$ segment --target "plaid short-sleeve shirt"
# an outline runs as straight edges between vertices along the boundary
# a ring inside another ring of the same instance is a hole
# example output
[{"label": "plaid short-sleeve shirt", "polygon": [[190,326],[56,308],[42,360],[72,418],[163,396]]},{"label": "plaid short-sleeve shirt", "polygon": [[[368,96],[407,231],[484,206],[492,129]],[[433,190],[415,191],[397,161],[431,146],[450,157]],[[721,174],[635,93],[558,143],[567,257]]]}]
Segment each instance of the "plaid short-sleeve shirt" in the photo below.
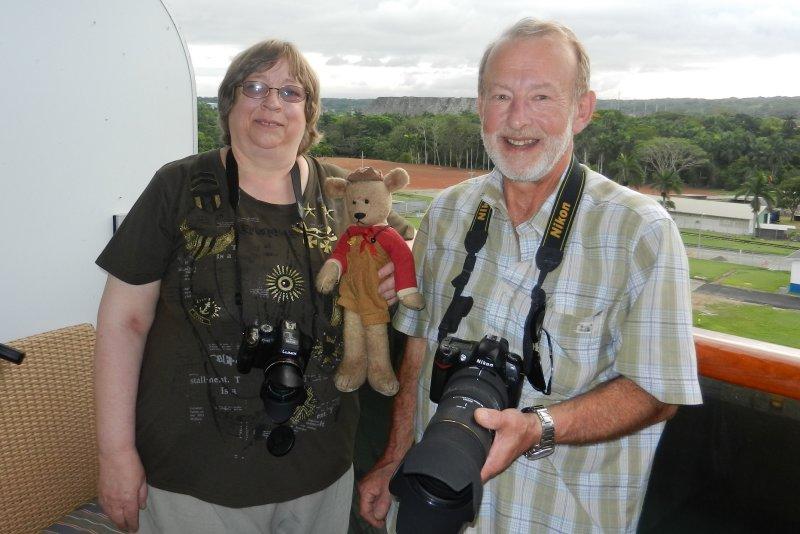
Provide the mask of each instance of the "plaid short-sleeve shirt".
[{"label": "plaid short-sleeve shirt", "polygon": [[[544,326],[552,342],[540,345],[545,378],[549,377],[551,348],[553,359],[552,395],[546,396],[525,384],[520,406],[557,403],[588,391],[603,382],[623,374],[662,402],[677,404],[701,403],[694,348],[687,258],[677,228],[668,214],[657,203],[586,168],[586,186],[561,265],[547,276],[543,286],[548,298]],[[460,273],[465,259],[464,238],[481,199],[494,208],[487,241],[477,256],[477,264],[462,294],[474,297],[474,305],[454,336],[474,341],[489,333],[507,338],[512,352],[522,355],[523,327],[531,304],[530,293],[539,273],[534,260],[556,196],[554,192],[535,216],[514,229],[504,204],[502,176],[496,171],[446,189],[431,205],[413,245],[419,286],[426,299],[426,308],[417,312],[400,306],[393,326],[409,335],[427,339],[427,353],[419,381],[415,426],[418,440],[437,406],[429,401],[430,374],[439,323],[454,294],[451,280]],[[654,455],[663,427],[662,423],[610,442],[579,446],[558,445],[553,455],[534,462],[521,458],[485,486],[479,516],[471,532],[481,533],[635,531]]]}]

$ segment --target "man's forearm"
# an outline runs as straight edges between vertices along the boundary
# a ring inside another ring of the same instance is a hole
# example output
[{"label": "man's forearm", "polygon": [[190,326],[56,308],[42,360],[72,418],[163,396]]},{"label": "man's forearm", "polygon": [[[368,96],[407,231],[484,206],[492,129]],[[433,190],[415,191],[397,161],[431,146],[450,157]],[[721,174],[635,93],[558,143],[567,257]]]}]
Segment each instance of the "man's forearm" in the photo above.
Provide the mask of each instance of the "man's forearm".
[{"label": "man's forearm", "polygon": [[677,406],[661,402],[641,388],[631,380],[624,377],[619,377],[608,382],[601,384],[589,392],[569,400],[551,406],[550,410],[555,422],[556,442],[566,444],[586,444],[616,439],[661,421],[671,418],[677,410]]},{"label": "man's forearm", "polygon": [[416,405],[417,390],[420,370],[424,359],[427,341],[423,338],[408,337],[398,375],[400,385],[399,390],[394,399],[392,411],[392,422],[388,442],[381,461],[386,462],[400,462],[414,441],[414,412]]}]

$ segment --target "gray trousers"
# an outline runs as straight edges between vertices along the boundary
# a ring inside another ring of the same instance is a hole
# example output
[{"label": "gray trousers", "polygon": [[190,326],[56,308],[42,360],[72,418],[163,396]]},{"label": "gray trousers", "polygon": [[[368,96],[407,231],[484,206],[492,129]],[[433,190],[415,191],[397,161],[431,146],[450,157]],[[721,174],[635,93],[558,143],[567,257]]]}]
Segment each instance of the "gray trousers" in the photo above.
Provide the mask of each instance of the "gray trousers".
[{"label": "gray trousers", "polygon": [[285,502],[244,508],[230,508],[209,503],[190,496],[161,490],[148,485],[147,507],[139,513],[140,533],[151,534],[345,534],[348,530],[353,487],[354,472],[352,466],[345,474],[327,488],[316,493]]}]

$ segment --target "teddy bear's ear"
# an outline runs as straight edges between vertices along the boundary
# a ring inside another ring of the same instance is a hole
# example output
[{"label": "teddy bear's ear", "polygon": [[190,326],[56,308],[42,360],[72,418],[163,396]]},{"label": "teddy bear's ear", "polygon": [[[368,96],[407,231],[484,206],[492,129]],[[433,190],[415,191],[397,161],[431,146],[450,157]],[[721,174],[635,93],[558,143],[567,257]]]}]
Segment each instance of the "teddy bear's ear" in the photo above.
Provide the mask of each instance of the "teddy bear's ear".
[{"label": "teddy bear's ear", "polygon": [[326,194],[330,197],[335,199],[344,197],[347,184],[347,182],[345,179],[338,177],[328,177],[325,182],[324,187]]},{"label": "teddy bear's ear", "polygon": [[384,178],[384,182],[390,193],[403,188],[410,182],[410,178],[407,172],[402,168],[396,168],[387,173]]}]

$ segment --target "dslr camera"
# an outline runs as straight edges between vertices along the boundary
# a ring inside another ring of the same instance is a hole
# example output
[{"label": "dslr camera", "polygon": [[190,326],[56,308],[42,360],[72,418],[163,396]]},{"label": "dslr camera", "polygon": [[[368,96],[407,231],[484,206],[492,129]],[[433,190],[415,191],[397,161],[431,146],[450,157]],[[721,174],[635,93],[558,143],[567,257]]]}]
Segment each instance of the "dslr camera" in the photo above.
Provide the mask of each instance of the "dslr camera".
[{"label": "dslr camera", "polygon": [[507,339],[487,334],[478,343],[448,336],[439,343],[433,362],[429,398],[439,405],[419,443],[411,448],[393,476],[389,488],[400,502],[397,524],[398,533],[457,533],[465,523],[474,521],[482,494],[480,473],[494,438],[493,432],[478,425],[473,418],[475,409],[482,407],[498,410],[518,407],[524,381],[523,360],[519,355],[509,352]]},{"label": "dslr camera", "polygon": [[309,343],[301,335],[295,321],[281,320],[279,329],[268,323],[246,328],[237,359],[237,368],[240,373],[247,374],[255,367],[264,370],[264,381],[259,392],[267,414],[277,425],[286,422],[292,415],[296,407],[305,402],[307,395],[304,385],[304,374],[309,358]]}]

